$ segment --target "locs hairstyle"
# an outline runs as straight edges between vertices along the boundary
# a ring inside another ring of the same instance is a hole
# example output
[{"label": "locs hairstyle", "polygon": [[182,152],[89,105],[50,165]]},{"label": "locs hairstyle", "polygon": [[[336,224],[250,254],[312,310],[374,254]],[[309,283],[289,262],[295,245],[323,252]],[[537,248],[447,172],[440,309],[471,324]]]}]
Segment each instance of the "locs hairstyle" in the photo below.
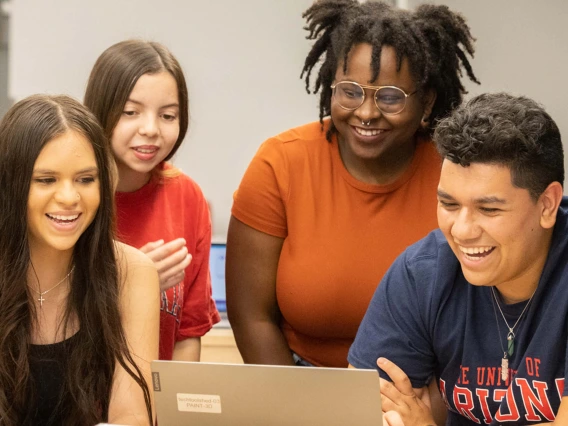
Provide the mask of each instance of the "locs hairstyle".
[{"label": "locs hairstyle", "polygon": [[173,76],[177,84],[180,116],[179,120],[180,130],[178,138],[172,150],[164,160],[169,160],[175,154],[182,142],[187,132],[189,120],[188,91],[183,71],[178,61],[168,49],[159,43],[139,40],[126,40],[113,45],[104,51],[97,60],[90,74],[84,99],[84,104],[93,112],[100,122],[109,140],[113,131],[119,120],[129,96],[138,80],[143,74],[155,74],[166,70]]},{"label": "locs hairstyle", "polygon": [[[373,75],[371,82],[379,75],[381,51],[384,45],[392,46],[396,52],[399,70],[403,59],[407,59],[418,90],[435,90],[437,97],[428,121],[427,132],[431,132],[437,121],[461,103],[465,90],[460,81],[462,65],[471,80],[478,83],[466,55],[473,56],[474,50],[473,44],[474,40],[462,16],[449,10],[447,6],[421,5],[413,12],[395,8],[384,3],[371,1],[361,4],[356,0],[318,0],[302,14],[307,21],[308,40],[316,40],[306,58],[301,77],[305,77],[306,89],[310,94],[310,76],[319,61],[323,60],[314,85],[314,94],[321,90],[319,106],[320,120],[323,126],[323,118],[331,113],[332,84],[339,65],[346,73],[348,55],[353,46],[360,43],[367,43],[373,46],[371,67]],[[326,136],[329,141],[336,130],[332,122]]]},{"label": "locs hairstyle", "polygon": [[3,425],[30,424],[29,401],[34,399],[35,389],[30,377],[29,360],[31,332],[37,321],[31,292],[26,284],[30,258],[27,230],[27,201],[34,164],[45,144],[68,131],[80,133],[92,144],[99,172],[100,204],[93,221],[81,236],[74,248],[72,260],[75,266],[68,302],[61,326],[67,327],[71,313],[78,319],[80,328],[75,337],[77,343],[69,351],[64,377],[64,389],[58,397],[59,409],[66,413],[69,425],[95,424],[107,420],[113,376],[118,361],[143,389],[150,423],[152,418],[149,390],[127,347],[118,307],[120,282],[114,243],[113,179],[112,156],[108,141],[95,117],[80,103],[66,96],[35,95],[18,102],[6,114],[0,124],[0,199],[0,310],[2,317],[0,324],[0,416]]},{"label": "locs hairstyle", "polygon": [[515,96],[505,93],[481,94],[472,99],[466,104],[455,110],[451,115],[440,122],[435,130],[434,137],[438,150],[443,157],[466,168],[472,163],[497,164],[509,167],[511,172],[512,184],[528,190],[535,202],[549,184],[556,181],[563,184],[564,176],[563,147],[559,130],[555,122],[545,110],[533,100],[522,96]]}]

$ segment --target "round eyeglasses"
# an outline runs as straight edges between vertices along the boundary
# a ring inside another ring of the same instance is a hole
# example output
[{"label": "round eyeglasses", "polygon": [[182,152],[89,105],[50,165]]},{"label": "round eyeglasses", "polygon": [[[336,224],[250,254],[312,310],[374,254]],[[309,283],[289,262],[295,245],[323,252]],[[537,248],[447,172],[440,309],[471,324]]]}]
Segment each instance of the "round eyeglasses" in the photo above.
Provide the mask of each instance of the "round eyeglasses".
[{"label": "round eyeglasses", "polygon": [[355,82],[347,81],[341,81],[331,86],[335,100],[341,108],[351,111],[360,107],[365,102],[365,89],[374,90],[374,98],[376,107],[385,115],[396,115],[403,111],[405,107],[407,98],[418,91],[407,94],[401,89],[395,86],[372,86],[362,85]]}]

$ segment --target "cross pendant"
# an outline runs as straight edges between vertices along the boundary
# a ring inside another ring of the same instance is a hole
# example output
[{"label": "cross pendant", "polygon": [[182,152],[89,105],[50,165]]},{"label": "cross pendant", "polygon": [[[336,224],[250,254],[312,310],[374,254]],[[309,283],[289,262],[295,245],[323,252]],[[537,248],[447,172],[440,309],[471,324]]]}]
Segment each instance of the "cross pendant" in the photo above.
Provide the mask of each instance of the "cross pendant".
[{"label": "cross pendant", "polygon": [[42,307],[44,299],[42,294],[40,294],[40,298],[39,296],[38,300],[40,303],[40,307]]}]

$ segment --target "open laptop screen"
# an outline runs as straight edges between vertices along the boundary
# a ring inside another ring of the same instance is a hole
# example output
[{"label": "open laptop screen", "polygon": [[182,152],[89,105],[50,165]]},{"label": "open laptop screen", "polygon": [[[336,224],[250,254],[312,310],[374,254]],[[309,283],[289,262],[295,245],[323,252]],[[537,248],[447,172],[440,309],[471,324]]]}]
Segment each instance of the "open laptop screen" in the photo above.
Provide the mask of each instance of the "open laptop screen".
[{"label": "open laptop screen", "polygon": [[221,313],[226,312],[226,301],[225,278],[225,265],[226,243],[211,243],[210,260],[210,268],[212,287],[212,294],[216,304],[217,308]]}]

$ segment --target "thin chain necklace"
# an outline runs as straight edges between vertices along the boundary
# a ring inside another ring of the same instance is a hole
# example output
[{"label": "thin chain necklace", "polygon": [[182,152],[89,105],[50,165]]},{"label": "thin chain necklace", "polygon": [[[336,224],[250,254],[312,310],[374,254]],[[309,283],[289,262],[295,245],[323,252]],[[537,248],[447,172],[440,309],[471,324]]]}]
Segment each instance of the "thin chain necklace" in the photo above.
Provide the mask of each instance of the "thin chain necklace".
[{"label": "thin chain necklace", "polygon": [[[501,379],[506,382],[509,376],[509,358],[514,354],[514,342],[515,336],[514,329],[519,323],[524,314],[531,302],[536,292],[536,288],[521,313],[512,327],[510,327],[501,308],[495,292],[494,287],[491,287],[492,298],[491,299],[498,329],[499,341],[504,355],[501,361]],[[502,343],[499,322],[495,305],[496,305],[509,331],[507,335],[507,351],[505,351]]]},{"label": "thin chain necklace", "polygon": [[[43,298],[43,296],[60,285],[61,284],[69,277],[74,270],[74,266],[73,266],[66,276],[51,288],[42,292],[37,290],[34,288],[30,286],[29,287],[39,295],[39,298],[37,299],[40,303],[40,308],[42,307],[43,303],[46,299]],[[39,280],[36,273],[36,277],[38,280],[38,286],[40,285]],[[34,269],[34,275],[35,273],[35,267]],[[33,264],[32,267],[33,269]],[[40,289],[41,291],[41,286]]]}]

